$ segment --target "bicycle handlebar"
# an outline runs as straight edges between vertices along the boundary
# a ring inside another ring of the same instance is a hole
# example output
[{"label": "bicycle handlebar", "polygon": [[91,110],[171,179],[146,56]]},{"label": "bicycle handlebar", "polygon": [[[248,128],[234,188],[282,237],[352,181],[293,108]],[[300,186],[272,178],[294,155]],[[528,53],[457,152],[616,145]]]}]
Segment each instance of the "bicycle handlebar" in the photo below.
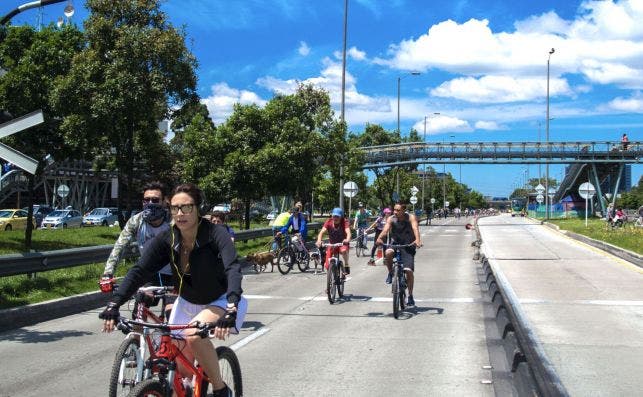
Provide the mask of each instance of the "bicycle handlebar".
[{"label": "bicycle handlebar", "polygon": [[162,296],[168,293],[174,292],[176,287],[172,286],[150,286],[146,287],[140,287],[137,292],[151,292],[155,296]]},{"label": "bicycle handlebar", "polygon": [[348,243],[341,242],[341,243],[323,243],[322,242],[321,247],[340,247],[344,245],[348,245]]},{"label": "bicycle handlebar", "polygon": [[136,320],[132,320],[121,316],[118,321],[117,328],[125,334],[132,332],[133,328],[132,326],[139,326],[147,328],[158,329],[162,331],[168,333],[175,330],[197,329],[200,330],[194,333],[198,335],[204,338],[208,337],[209,331],[212,329],[216,328],[216,323],[212,323],[196,321],[191,323],[185,324],[152,323]]},{"label": "bicycle handlebar", "polygon": [[398,249],[410,247],[417,247],[415,243],[411,243],[407,244],[382,244],[384,247],[394,249]]}]

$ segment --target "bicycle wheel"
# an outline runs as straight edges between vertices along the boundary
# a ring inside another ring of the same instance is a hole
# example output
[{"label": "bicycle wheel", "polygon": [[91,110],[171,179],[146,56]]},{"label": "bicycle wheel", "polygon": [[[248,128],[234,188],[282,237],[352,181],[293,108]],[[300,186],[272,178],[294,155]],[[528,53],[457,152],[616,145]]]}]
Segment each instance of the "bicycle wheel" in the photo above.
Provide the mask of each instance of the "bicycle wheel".
[{"label": "bicycle wheel", "polygon": [[157,379],[147,379],[137,384],[128,396],[133,397],[146,397],[150,396],[159,397],[165,397],[168,395],[166,385]]},{"label": "bicycle wheel", "polygon": [[308,252],[307,251],[304,251],[297,253],[298,259],[297,257],[297,262],[299,270],[303,273],[307,271],[310,267],[310,256]]},{"label": "bicycle wheel", "polygon": [[339,298],[343,298],[344,294],[344,274],[343,276],[344,268],[342,262],[340,262],[338,268],[336,282],[337,290]]},{"label": "bicycle wheel", "polygon": [[398,268],[394,263],[392,283],[393,307],[393,314],[395,319],[399,318],[400,306],[400,290]]},{"label": "bicycle wheel", "polygon": [[134,336],[130,336],[122,341],[116,353],[109,380],[109,390],[108,394],[110,397],[127,396],[135,385],[141,380],[137,378],[137,357],[140,346],[139,338]]},{"label": "bicycle wheel", "polygon": [[292,260],[293,262],[293,255],[290,248],[287,247],[282,249],[279,253],[278,258],[278,269],[280,273],[284,275],[288,274],[291,269],[293,265]]},{"label": "bicycle wheel", "polygon": [[361,256],[362,246],[362,241],[361,237],[358,237],[356,241],[356,246],[355,253],[356,251],[356,256],[359,257]]},{"label": "bicycle wheel", "polygon": [[338,271],[336,263],[332,260],[327,271],[327,293],[329,302],[332,304],[336,301],[336,275]]},{"label": "bicycle wheel", "polygon": [[400,282],[399,293],[400,309],[403,310],[406,308],[406,276],[403,270],[402,273],[399,278]]},{"label": "bicycle wheel", "polygon": [[[233,350],[226,346],[220,346],[215,349],[218,357],[221,376],[223,381],[230,389],[235,397],[243,395],[241,368],[237,357]],[[203,381],[201,389],[201,395],[204,396],[209,395],[213,392],[211,384],[207,381]]]}]

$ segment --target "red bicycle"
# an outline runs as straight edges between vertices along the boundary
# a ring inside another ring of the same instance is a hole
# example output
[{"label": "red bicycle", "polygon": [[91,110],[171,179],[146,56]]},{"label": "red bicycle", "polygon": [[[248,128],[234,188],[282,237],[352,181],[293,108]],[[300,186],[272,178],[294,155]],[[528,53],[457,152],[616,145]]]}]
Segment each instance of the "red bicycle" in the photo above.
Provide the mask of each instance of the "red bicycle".
[{"label": "red bicycle", "polygon": [[[135,385],[143,380],[144,363],[150,352],[159,346],[160,338],[158,334],[143,335],[141,327],[135,327],[120,344],[116,352],[109,379],[109,397],[127,396]],[[132,318],[144,322],[151,321],[157,323],[162,323],[166,321],[165,315],[169,297],[174,294],[174,286],[161,286],[141,287],[134,296],[134,305],[132,311]],[[161,302],[160,311],[157,315],[152,311],[151,307]]]},{"label": "red bicycle", "polygon": [[[135,320],[131,320],[121,317],[117,328],[126,333],[130,333],[136,327],[143,329],[143,335],[147,336],[157,331],[160,335],[160,344],[150,351],[150,356],[145,362],[143,380],[132,389],[129,395],[131,397],[144,397],[148,396],[169,397],[173,393],[179,397],[204,397],[213,392],[208,376],[199,365],[187,359],[179,347],[172,342],[173,340],[184,341],[182,337],[172,334],[172,331],[192,329],[196,330],[194,335],[198,335],[204,338],[209,337],[217,324],[196,322],[188,324],[175,325],[151,323]],[[242,381],[240,365],[237,357],[233,350],[225,346],[217,346],[216,350],[222,379],[233,392],[235,396],[242,396]],[[177,372],[178,364],[182,365],[189,373],[188,377],[183,377]]]}]

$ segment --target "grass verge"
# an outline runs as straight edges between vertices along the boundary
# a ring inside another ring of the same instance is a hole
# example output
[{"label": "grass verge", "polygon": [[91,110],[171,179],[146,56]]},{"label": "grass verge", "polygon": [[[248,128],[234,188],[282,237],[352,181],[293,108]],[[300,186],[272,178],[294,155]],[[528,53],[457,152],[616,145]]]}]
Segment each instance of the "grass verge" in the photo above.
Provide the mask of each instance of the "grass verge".
[{"label": "grass verge", "polygon": [[[0,309],[15,307],[98,290],[98,281],[103,272],[104,262],[38,273],[33,277],[26,275],[19,275],[0,278]],[[237,241],[236,246],[239,256],[245,257],[248,253],[268,250],[268,244],[273,240],[269,237],[247,241],[246,243]],[[125,261],[118,265],[116,276],[123,276],[135,262]],[[116,235],[108,242],[87,244],[93,245],[114,243]],[[66,231],[43,231],[52,233],[67,232]]]},{"label": "grass verge", "polygon": [[634,228],[631,224],[624,227],[614,228],[608,227],[605,221],[600,219],[589,219],[587,228],[584,219],[559,219],[555,220],[550,220],[550,222],[557,225],[562,229],[566,230],[589,237],[593,239],[603,241],[618,247],[643,255],[643,228]]}]

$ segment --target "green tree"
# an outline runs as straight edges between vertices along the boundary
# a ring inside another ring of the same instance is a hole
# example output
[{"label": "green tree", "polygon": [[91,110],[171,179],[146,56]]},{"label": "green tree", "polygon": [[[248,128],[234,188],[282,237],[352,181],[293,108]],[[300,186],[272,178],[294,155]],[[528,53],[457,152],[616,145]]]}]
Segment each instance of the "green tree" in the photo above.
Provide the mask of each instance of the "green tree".
[{"label": "green tree", "polygon": [[88,0],[86,4],[90,14],[84,25],[87,44],[81,53],[74,58],[70,72],[62,79],[54,96],[55,105],[65,116],[61,126],[67,140],[77,146],[84,147],[88,155],[96,158],[105,157],[111,159],[110,165],[118,170],[120,203],[122,207],[125,192],[127,196],[127,207],[131,206],[135,177],[155,178],[160,174],[159,170],[151,168],[149,147],[162,148],[163,138],[158,129],[158,122],[169,116],[171,107],[178,107],[195,97],[196,77],[194,71],[197,62],[185,45],[185,32],[174,28],[161,10],[158,0],[135,2],[124,0]]},{"label": "green tree", "polygon": [[[31,26],[12,26],[7,29],[7,36],[0,44],[0,64],[6,72],[0,79],[0,108],[8,111],[15,117],[24,115],[38,109],[42,109],[44,116],[44,123],[23,132],[12,135],[5,140],[7,144],[37,160],[38,164],[35,176],[29,176],[28,185],[27,204],[29,208],[29,219],[33,217],[33,203],[34,181],[42,176],[46,164],[45,159],[49,154],[55,159],[64,159],[76,152],[59,129],[60,120],[64,115],[52,107],[50,100],[51,94],[55,89],[56,81],[66,75],[69,71],[73,56],[81,50],[84,44],[82,34],[76,27],[67,25],[62,30],[50,25],[37,31]],[[25,246],[28,251],[31,246],[32,229],[30,221],[25,233]]]}]

